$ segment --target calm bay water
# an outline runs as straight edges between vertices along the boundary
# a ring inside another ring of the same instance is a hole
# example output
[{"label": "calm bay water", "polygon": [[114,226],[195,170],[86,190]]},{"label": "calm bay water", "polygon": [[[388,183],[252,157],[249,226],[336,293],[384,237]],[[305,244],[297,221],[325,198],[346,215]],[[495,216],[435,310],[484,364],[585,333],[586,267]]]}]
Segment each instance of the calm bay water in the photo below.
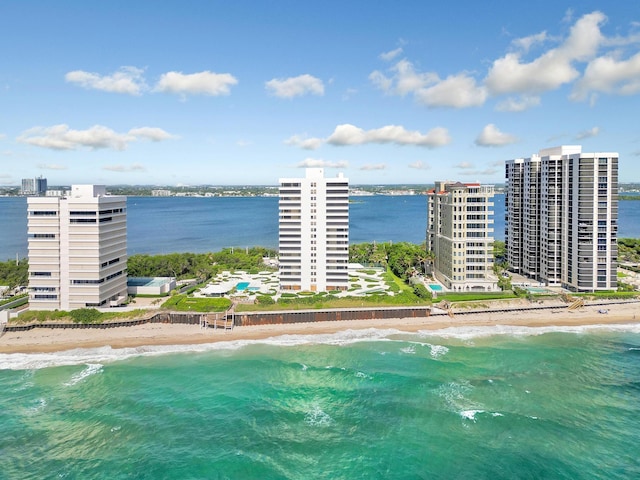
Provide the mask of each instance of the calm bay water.
[{"label": "calm bay water", "polygon": [[414,334],[375,330],[349,331],[334,335],[290,336],[255,342],[116,350],[108,348],[36,355],[0,355],[0,479],[76,478],[89,479],[149,478],[334,479],[478,478],[621,479],[640,478],[640,325],[615,328],[532,329],[476,328]]},{"label": "calm bay water", "polygon": [[[277,248],[278,238],[278,199],[274,197],[232,198],[179,198],[129,197],[128,202],[128,250],[130,254],[142,253],[201,252],[217,251],[226,247],[263,246]],[[426,220],[426,197],[422,195],[408,196],[382,196],[356,197],[350,207],[350,243],[394,241],[406,241],[419,244],[425,240]],[[26,213],[26,199],[22,197],[0,197],[0,260],[27,256]],[[620,201],[619,212],[619,236],[640,238],[640,209],[635,201]],[[495,195],[495,238],[504,239],[504,195]]]}]

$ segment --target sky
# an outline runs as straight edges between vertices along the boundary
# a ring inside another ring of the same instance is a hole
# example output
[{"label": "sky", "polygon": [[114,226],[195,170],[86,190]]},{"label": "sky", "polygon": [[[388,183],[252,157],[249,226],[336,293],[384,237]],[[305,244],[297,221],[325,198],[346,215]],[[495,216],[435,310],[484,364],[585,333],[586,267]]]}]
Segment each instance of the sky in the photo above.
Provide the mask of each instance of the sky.
[{"label": "sky", "polygon": [[326,177],[342,172],[354,184],[430,184],[437,180],[491,183],[504,183],[504,160],[531,156],[544,148],[560,145],[583,145],[583,152],[618,152],[620,182],[640,182],[640,4],[635,0],[566,2],[562,0],[526,2],[502,1],[292,1],[59,1],[1,0],[0,5],[0,185],[19,185],[21,178],[46,177],[50,186],[76,183],[158,185],[276,185],[279,178],[304,176],[303,167],[324,167]]}]

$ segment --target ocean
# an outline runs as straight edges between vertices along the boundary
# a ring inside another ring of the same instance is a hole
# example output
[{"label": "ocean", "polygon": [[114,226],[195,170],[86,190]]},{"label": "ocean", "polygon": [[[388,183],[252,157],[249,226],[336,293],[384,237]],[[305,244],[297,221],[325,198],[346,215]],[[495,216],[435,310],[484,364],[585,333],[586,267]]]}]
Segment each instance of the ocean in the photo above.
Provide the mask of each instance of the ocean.
[{"label": "ocean", "polygon": [[[278,242],[278,199],[274,197],[219,197],[203,198],[181,197],[129,197],[128,202],[128,254],[146,253],[155,254],[178,252],[202,253],[219,251],[227,247],[239,247],[263,246],[276,249]],[[404,241],[419,244],[425,241],[426,223],[426,199],[425,195],[400,196],[376,196],[354,197],[350,207],[350,243]],[[0,260],[14,259],[17,255],[21,258],[27,257],[27,238],[26,197],[0,197]],[[636,202],[626,200],[619,203],[619,237],[640,238],[640,211]],[[494,235],[496,239],[504,240],[504,195],[495,195]]]},{"label": "ocean", "polygon": [[0,355],[0,479],[68,478],[73,479],[446,479],[621,479],[640,478],[640,325],[538,328],[512,327],[455,328],[414,334],[373,329],[312,336],[285,336],[262,341],[225,342],[211,345],[151,347],[117,350],[108,347],[51,354]]}]

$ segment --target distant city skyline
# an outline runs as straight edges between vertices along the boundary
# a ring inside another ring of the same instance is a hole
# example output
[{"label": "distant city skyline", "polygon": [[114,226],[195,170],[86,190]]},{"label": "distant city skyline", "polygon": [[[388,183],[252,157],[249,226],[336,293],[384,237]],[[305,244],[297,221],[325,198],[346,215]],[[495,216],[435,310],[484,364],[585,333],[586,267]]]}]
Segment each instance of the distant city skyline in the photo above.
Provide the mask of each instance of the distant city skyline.
[{"label": "distant city skyline", "polygon": [[640,11],[634,2],[538,2],[528,4],[498,0],[490,5],[467,1],[432,4],[417,1],[395,2],[205,2],[185,5],[177,2],[73,2],[13,1],[0,4],[0,39],[4,48],[0,76],[0,186],[19,185],[22,178],[47,177],[50,186],[83,183],[114,185],[277,185],[277,178],[301,176],[305,167],[324,168],[329,176],[342,170],[353,185],[396,184],[431,184],[438,178],[503,185],[505,160],[533,154],[543,147],[580,144],[583,152],[614,151],[620,153],[620,181],[640,181],[640,130],[636,121],[640,90]]}]

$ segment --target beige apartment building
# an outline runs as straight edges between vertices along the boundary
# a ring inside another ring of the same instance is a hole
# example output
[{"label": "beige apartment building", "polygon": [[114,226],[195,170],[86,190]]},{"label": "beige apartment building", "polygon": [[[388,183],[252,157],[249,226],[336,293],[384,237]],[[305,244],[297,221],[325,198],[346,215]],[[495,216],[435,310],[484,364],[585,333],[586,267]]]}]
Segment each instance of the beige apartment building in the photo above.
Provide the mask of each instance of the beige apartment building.
[{"label": "beige apartment building", "polygon": [[127,298],[127,252],[126,197],[107,195],[105,186],[93,185],[73,185],[70,192],[60,197],[28,197],[29,306],[33,310],[70,310],[88,307],[108,307],[123,304]]},{"label": "beige apartment building", "polygon": [[494,187],[490,185],[482,185],[474,183],[468,183],[437,181],[434,188],[428,192],[427,247],[435,255],[434,266],[434,276],[447,288],[454,291],[498,291],[497,278],[493,273],[493,205]]}]

